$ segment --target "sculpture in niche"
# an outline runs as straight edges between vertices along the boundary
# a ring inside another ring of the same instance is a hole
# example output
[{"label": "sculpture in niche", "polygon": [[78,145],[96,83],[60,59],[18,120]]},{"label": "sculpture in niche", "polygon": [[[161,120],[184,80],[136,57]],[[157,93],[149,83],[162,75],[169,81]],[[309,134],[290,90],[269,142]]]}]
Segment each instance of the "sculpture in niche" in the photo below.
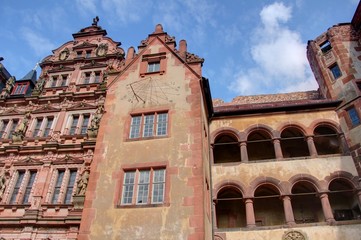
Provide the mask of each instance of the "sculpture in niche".
[{"label": "sculpture in niche", "polygon": [[87,170],[85,170],[81,176],[77,183],[77,187],[75,195],[78,196],[84,196],[85,194],[88,183],[89,175],[89,171]]},{"label": "sculpture in niche", "polygon": [[13,142],[18,142],[22,141],[25,136],[26,131],[30,120],[31,116],[30,112],[27,112],[24,116],[23,120],[22,121],[19,125],[14,133],[13,132],[12,138]]},{"label": "sculpture in niche", "polygon": [[15,77],[11,77],[7,80],[4,91],[1,94],[1,98],[5,98],[9,96],[11,92],[11,91],[15,84],[15,79],[16,81]]},{"label": "sculpture in niche", "polygon": [[39,95],[42,91],[44,87],[45,83],[45,79],[42,77],[40,77],[36,84],[34,89],[32,93],[32,95]]},{"label": "sculpture in niche", "polygon": [[98,132],[100,121],[103,115],[105,110],[103,105],[99,105],[95,113],[87,132],[88,132],[88,137],[91,138],[96,138]]}]

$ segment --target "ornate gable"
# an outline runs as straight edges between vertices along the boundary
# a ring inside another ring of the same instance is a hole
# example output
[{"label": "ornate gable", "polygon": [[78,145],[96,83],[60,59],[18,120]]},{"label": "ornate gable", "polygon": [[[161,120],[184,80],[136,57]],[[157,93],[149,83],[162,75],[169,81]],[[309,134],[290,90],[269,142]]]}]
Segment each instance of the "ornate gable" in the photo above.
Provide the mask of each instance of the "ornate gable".
[{"label": "ornate gable", "polygon": [[93,44],[88,42],[89,41],[86,41],[82,43],[74,47],[73,46],[73,50],[76,50],[88,48],[97,48],[98,46],[97,44]]}]

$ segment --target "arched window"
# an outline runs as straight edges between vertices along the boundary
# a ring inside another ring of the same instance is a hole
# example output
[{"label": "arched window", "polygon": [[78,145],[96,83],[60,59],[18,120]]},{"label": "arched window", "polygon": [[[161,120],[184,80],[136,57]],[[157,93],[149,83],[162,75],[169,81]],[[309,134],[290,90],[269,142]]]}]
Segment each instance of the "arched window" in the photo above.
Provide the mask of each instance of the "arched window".
[{"label": "arched window", "polygon": [[240,149],[237,138],[233,136],[226,134],[220,134],[215,140],[214,147],[213,149],[214,163],[220,163],[237,162],[241,161]]},{"label": "arched window", "polygon": [[350,220],[355,219],[360,219],[361,217],[360,209],[358,205],[358,201],[353,187],[350,182],[349,182],[344,179],[334,179],[329,186],[329,200],[333,211],[334,217],[336,221]]},{"label": "arched window", "polygon": [[255,131],[250,134],[249,135],[247,139],[247,148],[248,156],[250,161],[255,160],[274,159],[275,157],[275,153],[273,143],[271,137],[267,132],[263,131]]},{"label": "arched window", "polygon": [[297,224],[317,222],[321,222],[325,221],[321,203],[314,185],[306,181],[302,181],[295,184],[292,189],[292,205],[294,217]]},{"label": "arched window", "polygon": [[283,130],[281,134],[281,145],[283,156],[284,158],[301,157],[306,156],[310,156],[310,155],[307,143],[305,137],[301,131],[296,128],[292,127]]},{"label": "arched window", "polygon": [[281,225],[285,223],[283,204],[280,198],[280,193],[278,189],[272,185],[266,184],[259,186],[256,190],[254,194],[255,199],[254,200],[254,208],[256,224],[258,226],[264,226]]},{"label": "arched window", "polygon": [[314,133],[314,141],[317,151],[318,155],[337,154],[341,153],[341,148],[339,136],[335,130],[327,126],[319,126],[315,128]]},{"label": "arched window", "polygon": [[216,209],[217,227],[220,228],[227,228],[246,227],[246,216],[244,203],[242,197],[242,193],[237,189],[233,187],[228,187],[221,190],[217,195],[216,205]]}]

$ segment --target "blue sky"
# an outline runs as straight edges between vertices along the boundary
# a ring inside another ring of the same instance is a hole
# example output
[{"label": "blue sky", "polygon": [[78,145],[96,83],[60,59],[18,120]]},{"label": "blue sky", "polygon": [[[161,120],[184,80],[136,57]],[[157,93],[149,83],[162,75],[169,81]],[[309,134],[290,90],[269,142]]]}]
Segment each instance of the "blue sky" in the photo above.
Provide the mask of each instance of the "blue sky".
[{"label": "blue sky", "polygon": [[98,25],[107,30],[108,36],[121,43],[125,51],[131,46],[135,47],[153,31],[156,24],[161,23],[168,34],[176,37],[177,44],[181,39],[187,40],[188,51],[204,58],[203,76],[209,78],[213,98],[221,98],[226,101],[231,101],[235,96],[301,91],[317,89],[317,85],[309,68],[306,56],[306,45],[308,40],[314,39],[333,25],[339,23],[350,22],[357,6],[359,0],[285,0],[281,1],[261,0],[254,1],[250,0],[170,0],[164,1],[152,0],[69,0],[55,1],[33,0],[29,1],[21,0],[0,0],[0,56],[5,57],[3,63],[12,75],[19,79],[32,69],[38,61],[51,54],[51,50],[55,49],[66,42],[72,40],[72,34],[91,24],[94,17],[99,16],[100,20]]}]

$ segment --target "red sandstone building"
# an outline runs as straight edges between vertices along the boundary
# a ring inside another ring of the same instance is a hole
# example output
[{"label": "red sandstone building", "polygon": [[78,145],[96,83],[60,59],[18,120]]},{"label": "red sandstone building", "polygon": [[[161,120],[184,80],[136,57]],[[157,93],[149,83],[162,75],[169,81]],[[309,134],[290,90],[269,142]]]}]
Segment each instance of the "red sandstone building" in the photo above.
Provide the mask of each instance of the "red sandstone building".
[{"label": "red sandstone building", "polygon": [[140,43],[137,50],[131,46],[125,54],[119,43],[108,37],[106,31],[98,25],[99,18],[95,18],[92,25],[73,34],[73,40],[61,45],[40,63],[41,71],[39,78],[35,69],[21,79],[15,79],[0,62],[1,95],[0,104],[0,239],[214,239],[221,240],[244,239],[359,239],[361,234],[360,141],[360,51],[360,29],[361,9],[359,5],[351,24],[335,25],[308,45],[308,57],[320,87],[318,91],[239,97],[228,103],[218,100],[212,100],[208,80],[202,76],[203,59],[187,51],[187,43],[169,36],[160,25]]}]

